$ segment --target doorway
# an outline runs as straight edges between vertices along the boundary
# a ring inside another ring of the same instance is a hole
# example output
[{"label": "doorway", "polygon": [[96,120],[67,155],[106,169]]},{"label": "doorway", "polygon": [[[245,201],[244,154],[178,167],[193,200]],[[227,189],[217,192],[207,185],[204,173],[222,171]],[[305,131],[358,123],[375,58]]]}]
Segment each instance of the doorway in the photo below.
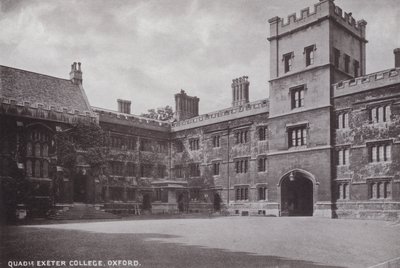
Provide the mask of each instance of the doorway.
[{"label": "doorway", "polygon": [[300,172],[292,172],[284,177],[281,182],[281,216],[313,216],[313,184],[312,180],[307,177],[307,175]]},{"label": "doorway", "polygon": [[74,187],[73,185],[74,193],[74,202],[82,203],[86,203],[87,201],[87,176],[80,174],[76,174],[75,178],[74,179]]},{"label": "doorway", "polygon": [[220,211],[221,209],[221,202],[222,200],[219,194],[218,193],[214,193],[214,197],[213,204],[214,211]]}]

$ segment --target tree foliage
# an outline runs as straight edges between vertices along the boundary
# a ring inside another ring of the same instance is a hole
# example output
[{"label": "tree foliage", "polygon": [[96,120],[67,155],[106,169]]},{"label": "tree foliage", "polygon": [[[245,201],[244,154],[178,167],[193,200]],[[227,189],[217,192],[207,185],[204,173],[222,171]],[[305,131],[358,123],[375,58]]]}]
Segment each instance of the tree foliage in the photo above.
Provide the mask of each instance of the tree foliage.
[{"label": "tree foliage", "polygon": [[82,156],[86,164],[89,164],[93,168],[100,168],[107,165],[108,149],[106,145],[106,135],[99,125],[93,122],[87,123],[78,122],[70,129],[57,133],[56,138],[58,149],[58,160],[60,165],[70,169],[74,168],[77,162],[78,154]]},{"label": "tree foliage", "polygon": [[173,118],[173,110],[171,106],[168,105],[164,107],[160,107],[156,109],[149,109],[147,113],[142,113],[141,116],[148,118],[164,121],[167,121]]}]

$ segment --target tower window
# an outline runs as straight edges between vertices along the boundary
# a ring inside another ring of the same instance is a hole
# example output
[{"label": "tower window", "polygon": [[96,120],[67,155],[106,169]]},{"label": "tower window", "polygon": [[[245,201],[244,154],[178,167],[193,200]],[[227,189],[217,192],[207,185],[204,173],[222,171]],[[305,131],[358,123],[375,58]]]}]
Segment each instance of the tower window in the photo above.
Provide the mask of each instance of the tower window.
[{"label": "tower window", "polygon": [[312,46],[305,47],[304,51],[306,59],[306,66],[308,66],[314,64],[314,55],[315,45],[310,45]]},{"label": "tower window", "polygon": [[340,62],[340,51],[338,49],[334,48],[334,62],[335,68],[339,68]]},{"label": "tower window", "polygon": [[356,60],[354,60],[354,77],[358,77],[359,75],[359,62]]},{"label": "tower window", "polygon": [[293,147],[302,146],[307,144],[307,131],[306,126],[302,126],[300,127],[296,127],[289,129],[288,134],[289,132],[289,142],[288,140],[289,147]]},{"label": "tower window", "polygon": [[350,57],[349,55],[345,54],[344,58],[345,70],[346,73],[349,73]]},{"label": "tower window", "polygon": [[303,107],[304,105],[304,86],[299,86],[301,87],[296,87],[291,89],[290,91],[291,97],[291,105],[292,109],[297,108]]},{"label": "tower window", "polygon": [[284,72],[286,73],[292,70],[292,63],[294,55],[294,53],[292,52],[288,53],[283,55],[284,67]]}]

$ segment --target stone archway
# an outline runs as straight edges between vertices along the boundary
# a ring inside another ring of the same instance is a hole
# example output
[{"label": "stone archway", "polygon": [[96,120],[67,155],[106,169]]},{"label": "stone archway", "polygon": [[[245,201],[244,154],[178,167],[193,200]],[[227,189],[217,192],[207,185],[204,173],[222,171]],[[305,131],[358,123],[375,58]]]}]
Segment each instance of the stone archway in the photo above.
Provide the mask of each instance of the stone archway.
[{"label": "stone archway", "polygon": [[281,216],[312,216],[314,208],[314,188],[315,180],[313,176],[307,172],[299,170],[294,170],[287,173],[282,177],[278,186],[280,186],[281,200]]}]

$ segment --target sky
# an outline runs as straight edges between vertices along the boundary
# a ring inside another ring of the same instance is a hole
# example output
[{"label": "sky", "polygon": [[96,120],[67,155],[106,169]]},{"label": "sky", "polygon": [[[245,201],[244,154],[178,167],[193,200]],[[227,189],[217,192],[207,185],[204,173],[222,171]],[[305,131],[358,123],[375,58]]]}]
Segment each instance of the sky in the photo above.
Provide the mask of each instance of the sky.
[{"label": "sky", "polygon": [[[91,106],[117,110],[117,98],[132,100],[132,114],[139,114],[149,109],[167,105],[174,107],[174,94],[183,89],[190,95],[200,97],[200,113],[206,113],[231,106],[231,80],[244,75],[250,78],[250,101],[268,98],[269,62],[269,28],[268,19],[277,16],[285,18],[290,14],[314,5],[319,0],[128,0],[0,0],[0,65],[8,66],[68,79],[71,64],[75,61],[82,62],[83,84]],[[351,12],[356,20],[363,19],[367,20],[367,73],[394,67],[393,49],[400,46],[400,0],[336,0],[335,4],[341,7],[344,11]]]}]

